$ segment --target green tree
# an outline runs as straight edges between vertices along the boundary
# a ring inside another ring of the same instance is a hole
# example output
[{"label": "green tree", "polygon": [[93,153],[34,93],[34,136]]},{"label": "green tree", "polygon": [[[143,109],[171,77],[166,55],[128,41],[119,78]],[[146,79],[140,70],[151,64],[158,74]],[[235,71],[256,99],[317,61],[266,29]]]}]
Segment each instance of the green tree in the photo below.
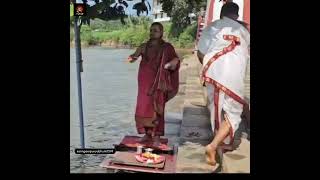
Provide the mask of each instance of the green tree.
[{"label": "green tree", "polygon": [[191,21],[189,15],[191,13],[198,15],[200,11],[200,8],[203,7],[205,8],[207,0],[161,0],[162,6],[163,11],[169,15],[172,19],[172,24],[171,28],[169,32],[169,37],[179,37],[179,36],[187,26],[191,24]]},{"label": "green tree", "polygon": [[[124,24],[125,24],[124,18],[126,17],[124,9],[123,9],[121,5],[121,8],[117,7],[110,7],[111,4],[115,2],[115,0],[95,0],[96,5],[90,6],[87,4],[88,0],[82,0],[85,5],[86,3],[87,15],[88,16],[82,16],[80,17],[81,21],[81,23],[90,25],[90,20],[93,19],[98,18],[107,21],[112,20],[116,20],[120,19],[123,25]],[[125,0],[120,1],[117,2],[124,5],[128,8],[128,4]],[[75,0],[71,0],[70,2],[75,4]],[[71,11],[71,6],[70,9]]]}]

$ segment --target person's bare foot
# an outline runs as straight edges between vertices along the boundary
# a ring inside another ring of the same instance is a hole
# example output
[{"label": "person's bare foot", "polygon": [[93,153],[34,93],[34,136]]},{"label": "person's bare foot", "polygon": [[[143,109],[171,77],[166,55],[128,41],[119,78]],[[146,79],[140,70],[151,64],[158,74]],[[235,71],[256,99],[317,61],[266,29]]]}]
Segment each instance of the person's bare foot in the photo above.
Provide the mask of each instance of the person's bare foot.
[{"label": "person's bare foot", "polygon": [[140,142],[144,142],[152,140],[152,136],[148,134],[145,134],[140,140]]},{"label": "person's bare foot", "polygon": [[160,142],[160,136],[154,136],[153,141],[153,146],[158,147],[159,147],[161,143]]},{"label": "person's bare foot", "polygon": [[216,164],[216,156],[217,150],[212,147],[210,143],[209,145],[207,145],[205,149],[206,159],[207,163],[213,166],[217,165]]}]

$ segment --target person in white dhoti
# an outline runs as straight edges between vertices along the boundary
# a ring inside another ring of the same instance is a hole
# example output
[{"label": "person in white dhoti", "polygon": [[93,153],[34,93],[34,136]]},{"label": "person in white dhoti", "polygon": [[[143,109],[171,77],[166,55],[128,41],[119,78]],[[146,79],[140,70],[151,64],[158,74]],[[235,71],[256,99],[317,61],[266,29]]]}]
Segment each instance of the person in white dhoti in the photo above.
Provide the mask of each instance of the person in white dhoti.
[{"label": "person in white dhoti", "polygon": [[244,81],[247,62],[249,58],[250,32],[249,32],[241,21],[237,21],[239,8],[238,5],[232,2],[228,2],[221,8],[221,19],[220,19],[209,24],[203,31],[198,44],[198,57],[203,66],[201,77],[208,92],[209,107],[211,114],[211,122],[214,138],[212,142],[206,146],[206,159],[209,164],[215,165],[216,161],[215,157],[218,146],[224,143],[230,145],[233,141],[234,133],[238,128],[241,121],[241,116],[243,109],[247,104],[244,100]]}]

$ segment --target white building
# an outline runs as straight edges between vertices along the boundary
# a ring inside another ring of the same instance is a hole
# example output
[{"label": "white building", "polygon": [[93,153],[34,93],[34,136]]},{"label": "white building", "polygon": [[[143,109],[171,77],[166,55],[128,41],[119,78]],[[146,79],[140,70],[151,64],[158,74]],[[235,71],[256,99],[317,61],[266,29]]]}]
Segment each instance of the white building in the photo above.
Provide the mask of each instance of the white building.
[{"label": "white building", "polygon": [[157,22],[170,21],[170,16],[169,18],[165,12],[163,12],[162,7],[162,3],[161,5],[160,0],[153,0],[153,7],[152,12],[153,18],[153,22]]}]

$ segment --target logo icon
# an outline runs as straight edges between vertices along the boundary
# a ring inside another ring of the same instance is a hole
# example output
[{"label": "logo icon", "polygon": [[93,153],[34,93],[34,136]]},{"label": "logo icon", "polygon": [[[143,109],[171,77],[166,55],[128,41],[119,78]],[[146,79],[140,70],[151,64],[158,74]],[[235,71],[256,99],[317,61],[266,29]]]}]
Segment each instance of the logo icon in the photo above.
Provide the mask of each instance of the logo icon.
[{"label": "logo icon", "polygon": [[81,4],[75,3],[74,6],[74,16],[86,16],[86,5],[85,4]]}]

